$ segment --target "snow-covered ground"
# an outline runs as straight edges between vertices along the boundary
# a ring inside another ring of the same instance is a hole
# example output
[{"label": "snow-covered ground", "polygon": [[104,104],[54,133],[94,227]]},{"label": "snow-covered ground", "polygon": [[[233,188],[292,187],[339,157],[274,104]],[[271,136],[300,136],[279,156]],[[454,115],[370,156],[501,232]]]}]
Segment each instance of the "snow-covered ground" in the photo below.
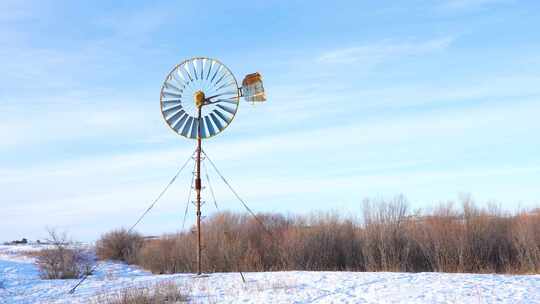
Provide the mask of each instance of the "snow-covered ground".
[{"label": "snow-covered ground", "polygon": [[79,287],[74,295],[69,295],[68,291],[77,280],[40,280],[32,258],[19,255],[24,251],[38,250],[39,246],[26,246],[0,246],[0,303],[92,303],[97,296],[131,287],[151,286],[159,282],[174,281],[189,291],[190,299],[196,303],[540,303],[540,275],[447,274],[441,273],[371,273],[349,272],[306,272],[298,271],[286,272],[244,273],[247,282],[243,283],[239,273],[226,273],[212,274],[207,277],[195,278],[190,274],[164,275],[154,275],[140,269],[122,264],[109,262],[100,264],[98,271]]}]

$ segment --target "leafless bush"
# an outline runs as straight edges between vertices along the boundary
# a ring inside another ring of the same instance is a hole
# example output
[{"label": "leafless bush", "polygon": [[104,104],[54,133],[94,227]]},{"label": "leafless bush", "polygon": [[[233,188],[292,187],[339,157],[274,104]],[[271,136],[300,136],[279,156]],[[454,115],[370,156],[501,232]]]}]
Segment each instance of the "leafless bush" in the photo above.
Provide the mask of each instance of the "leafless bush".
[{"label": "leafless bush", "polygon": [[389,201],[381,200],[377,201],[365,200],[363,207],[363,226],[361,230],[361,237],[364,241],[364,245],[362,249],[365,260],[365,268],[369,271],[409,271],[426,270],[425,266],[417,262],[424,260],[418,257],[420,251],[416,243],[412,241],[408,234],[411,221],[411,217],[408,213],[408,203],[403,196],[398,196]]},{"label": "leafless bush", "polygon": [[65,279],[78,278],[90,271],[93,261],[90,255],[82,249],[73,246],[72,242],[68,241],[67,235],[64,233],[61,234],[52,229],[48,230],[49,236],[48,242],[54,247],[42,250],[37,255],[36,261],[41,278],[46,279]]},{"label": "leafless bush", "polygon": [[341,219],[337,213],[322,213],[320,214],[314,214],[308,217],[299,217],[295,218],[285,234],[282,241],[280,242],[283,253],[286,257],[286,264],[288,269],[332,270],[354,270],[363,269],[364,259],[363,254],[361,250],[362,242],[358,234],[359,230],[355,223],[350,219]]},{"label": "leafless bush", "polygon": [[135,263],[137,258],[137,254],[140,250],[143,244],[144,240],[142,236],[135,232],[129,232],[124,229],[117,229],[119,230],[114,230],[103,235],[101,237],[96,243],[96,254],[99,259],[106,259],[123,261],[129,264]]},{"label": "leafless bush", "polygon": [[[468,198],[464,199],[460,208],[451,203],[442,204],[428,212],[410,211],[407,201],[402,195],[390,200],[364,200],[362,218],[342,217],[337,213],[317,213],[307,216],[284,216],[277,214],[258,214],[258,221],[249,215],[224,212],[216,214],[206,219],[203,225],[203,271],[214,272],[239,271],[300,270],[400,271],[409,271],[527,273],[538,273],[540,269],[540,212],[525,212],[515,215],[502,212],[497,206],[490,205],[486,208],[479,208]],[[196,272],[196,235],[194,230],[166,236],[159,239],[144,242],[137,254],[139,265],[156,273]]]},{"label": "leafless bush", "polygon": [[[277,241],[262,228],[258,222],[249,216],[224,212],[213,216],[204,222],[203,229],[204,252],[202,257],[205,267],[204,271],[212,272],[229,271],[254,270],[260,271],[276,269],[282,269],[280,250]],[[138,261],[141,266],[156,273],[196,272],[196,239],[195,230],[188,232],[167,235],[157,240],[152,240],[145,243],[138,256]],[[274,235],[279,235],[281,226],[286,224],[283,216],[259,214],[258,217],[268,229],[272,229]]]},{"label": "leafless bush", "polygon": [[180,288],[179,286],[172,282],[157,284],[153,287],[137,288],[127,288],[121,291],[98,298],[97,303],[108,304],[146,304],[169,303],[187,303],[189,300],[187,292]]},{"label": "leafless bush", "polygon": [[138,255],[138,262],[140,266],[153,272],[153,273],[166,274],[184,272],[193,272],[196,270],[195,265],[196,260],[195,249],[195,240],[194,235],[187,233],[166,235],[158,240],[152,240],[145,242]]},{"label": "leafless bush", "polygon": [[456,272],[463,271],[464,253],[464,226],[461,221],[459,214],[454,208],[452,203],[446,203],[437,207],[428,215],[416,218],[409,223],[409,231],[412,241],[417,244],[425,261],[428,270],[440,272],[442,271],[451,272]]},{"label": "leafless bush", "polygon": [[540,210],[535,211],[537,212],[531,213],[524,212],[518,215],[513,219],[510,232],[509,237],[515,250],[515,256],[516,262],[513,270],[519,272],[540,273]]}]

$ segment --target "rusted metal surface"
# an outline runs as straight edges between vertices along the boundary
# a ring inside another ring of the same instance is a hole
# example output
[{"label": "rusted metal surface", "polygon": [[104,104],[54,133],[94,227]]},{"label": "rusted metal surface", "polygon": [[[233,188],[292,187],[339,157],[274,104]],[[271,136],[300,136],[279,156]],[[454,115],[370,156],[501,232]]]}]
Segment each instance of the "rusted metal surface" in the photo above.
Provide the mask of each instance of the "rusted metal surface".
[{"label": "rusted metal surface", "polygon": [[[201,176],[201,154],[202,144],[201,129],[201,125],[202,124],[198,123],[197,145],[196,160],[196,177],[195,181],[196,197],[196,204],[197,226],[197,245],[198,249],[197,256],[197,273],[199,276],[202,272],[201,265],[202,250],[201,247]],[[198,108],[198,115],[197,119],[200,123],[202,116],[202,103]]]}]

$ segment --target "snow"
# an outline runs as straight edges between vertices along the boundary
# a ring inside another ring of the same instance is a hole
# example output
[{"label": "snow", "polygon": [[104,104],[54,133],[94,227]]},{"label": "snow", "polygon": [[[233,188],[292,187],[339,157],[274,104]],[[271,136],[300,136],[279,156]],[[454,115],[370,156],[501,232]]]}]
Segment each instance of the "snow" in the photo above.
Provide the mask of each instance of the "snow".
[{"label": "snow", "polygon": [[211,274],[207,277],[195,278],[192,274],[154,275],[136,267],[114,262],[101,262],[95,275],[90,276],[77,290],[72,296],[67,293],[77,280],[40,280],[33,258],[21,255],[21,253],[40,249],[26,245],[17,246],[0,246],[0,303],[91,303],[101,295],[133,287],[148,287],[160,282],[174,281],[187,290],[192,301],[196,303],[540,303],[540,275],[453,274],[439,273],[410,273],[314,272],[297,271],[279,272],[244,273],[247,282],[243,283],[239,273],[223,273]]}]

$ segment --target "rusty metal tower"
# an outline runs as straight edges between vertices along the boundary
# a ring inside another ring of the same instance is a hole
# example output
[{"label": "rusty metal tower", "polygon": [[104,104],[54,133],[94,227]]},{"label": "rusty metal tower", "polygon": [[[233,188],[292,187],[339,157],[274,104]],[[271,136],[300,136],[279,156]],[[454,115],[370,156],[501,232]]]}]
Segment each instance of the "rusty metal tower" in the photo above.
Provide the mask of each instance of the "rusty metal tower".
[{"label": "rusty metal tower", "polygon": [[197,242],[197,275],[202,274],[201,261],[202,250],[201,229],[201,166],[202,140],[212,137],[220,133],[232,122],[238,109],[240,98],[252,103],[265,102],[266,98],[261,75],[256,73],[246,75],[240,88],[231,71],[223,64],[217,60],[204,57],[196,57],[184,61],[174,67],[167,76],[161,88],[160,100],[161,112],[168,126],[176,133],[186,138],[196,139],[195,168],[195,179]]}]

